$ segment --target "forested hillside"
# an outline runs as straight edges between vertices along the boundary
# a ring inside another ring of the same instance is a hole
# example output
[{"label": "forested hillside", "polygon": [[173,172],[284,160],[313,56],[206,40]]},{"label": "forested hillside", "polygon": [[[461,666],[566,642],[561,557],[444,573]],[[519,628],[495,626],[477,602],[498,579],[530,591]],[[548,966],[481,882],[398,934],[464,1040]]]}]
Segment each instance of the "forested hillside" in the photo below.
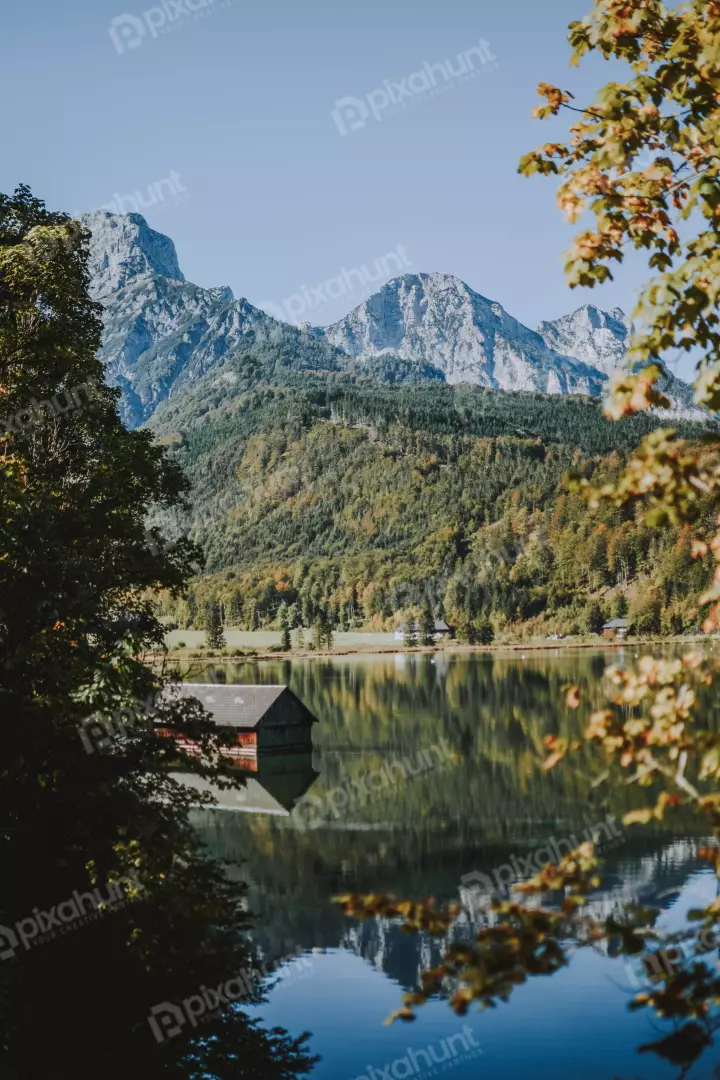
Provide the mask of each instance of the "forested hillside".
[{"label": "forested hillside", "polygon": [[[437,382],[391,384],[348,373],[318,372],[318,364],[291,351],[313,353],[314,344],[293,342],[283,350],[258,344],[161,407],[151,426],[189,476],[193,486],[189,515],[157,520],[171,536],[189,533],[206,551],[206,571],[187,600],[167,607],[182,627],[199,626],[204,601],[220,600],[228,623],[250,629],[274,625],[281,603],[288,603],[291,625],[310,625],[325,611],[334,626],[388,628],[421,610],[425,600],[466,638],[489,619],[495,631],[574,633],[598,629],[606,618],[630,612],[638,632],[669,633],[692,629],[697,618],[692,600],[706,580],[706,567],[690,558],[690,533],[656,536],[641,521],[609,508],[593,512],[563,485],[567,471],[578,471],[598,482],[616,476],[627,454],[658,421],[648,415],[613,424],[604,419],[598,403],[589,399],[450,387]],[[386,361],[385,378],[407,378],[401,361]],[[697,437],[702,428],[685,423],[682,434]]]}]

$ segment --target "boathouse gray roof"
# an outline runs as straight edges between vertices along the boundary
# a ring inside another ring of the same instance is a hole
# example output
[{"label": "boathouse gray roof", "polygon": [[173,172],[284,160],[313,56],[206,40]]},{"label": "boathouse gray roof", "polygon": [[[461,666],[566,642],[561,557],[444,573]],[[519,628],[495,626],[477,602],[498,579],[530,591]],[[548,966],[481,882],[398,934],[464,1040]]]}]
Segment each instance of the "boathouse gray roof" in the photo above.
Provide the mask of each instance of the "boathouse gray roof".
[{"label": "boathouse gray roof", "polygon": [[287,685],[244,685],[179,683],[170,685],[165,692],[169,698],[197,698],[212,716],[217,725],[248,729],[254,729],[282,694],[292,694]]},{"label": "boathouse gray roof", "polygon": [[617,618],[610,621],[603,625],[603,629],[627,629],[629,626],[629,620]]}]

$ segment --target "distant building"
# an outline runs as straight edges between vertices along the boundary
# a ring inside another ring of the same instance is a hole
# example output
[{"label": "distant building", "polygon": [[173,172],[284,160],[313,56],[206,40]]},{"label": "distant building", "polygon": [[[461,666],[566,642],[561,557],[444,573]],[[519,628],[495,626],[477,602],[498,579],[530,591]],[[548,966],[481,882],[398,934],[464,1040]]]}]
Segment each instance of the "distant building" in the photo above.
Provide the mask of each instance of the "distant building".
[{"label": "distant building", "polygon": [[[224,752],[230,757],[247,761],[268,753],[274,754],[308,752],[312,750],[311,729],[317,719],[286,685],[268,685],[260,686],[225,684],[202,684],[180,683],[167,687],[166,696],[171,699],[196,698],[211,713],[217,726],[234,730],[236,734],[236,743]],[[197,751],[197,744],[187,739],[178,738],[178,745],[190,753]],[[160,728],[161,733],[171,735],[170,730]]]},{"label": "distant building", "polygon": [[629,633],[630,625],[629,620],[623,619],[614,619],[603,625],[603,636],[615,638],[624,638]]},{"label": "distant building", "polygon": [[[418,643],[421,641],[422,635],[421,627],[419,621],[412,624],[402,624],[395,630],[394,635],[396,641],[405,641],[408,637],[409,625],[412,625],[414,632],[414,636]],[[450,636],[451,632],[450,627],[442,620],[434,620],[434,631],[433,636],[436,641]]]}]

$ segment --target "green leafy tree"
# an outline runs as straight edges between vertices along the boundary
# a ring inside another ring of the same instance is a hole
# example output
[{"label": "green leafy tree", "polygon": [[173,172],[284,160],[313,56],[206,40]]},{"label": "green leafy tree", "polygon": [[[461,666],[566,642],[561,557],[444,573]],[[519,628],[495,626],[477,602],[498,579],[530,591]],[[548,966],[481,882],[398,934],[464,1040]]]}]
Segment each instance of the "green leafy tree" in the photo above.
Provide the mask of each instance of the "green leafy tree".
[{"label": "green leafy tree", "polygon": [[[170,765],[197,772],[203,779],[238,786],[224,765],[212,763],[224,744],[198,702],[165,699],[161,665],[144,664],[139,657],[163,650],[163,631],[152,596],[155,589],[181,594],[199,553],[185,540],[169,546],[158,529],[145,533],[146,516],[154,505],[177,506],[186,489],[182,477],[148,433],[126,431],[116,411],[118,392],[105,385],[98,352],[103,334],[99,308],[88,295],[88,234],[64,215],[51,213],[23,186],[11,196],[0,195],[0,380],[3,408],[0,463],[0,714],[4,722],[0,780],[0,924],[11,927],[34,910],[54,910],[60,900],[125,877],[128,902],[123,908],[3,965],[0,999],[0,1072],[9,1076],[72,1075],[80,1080],[101,1075],[113,1080],[133,1074],[264,1076],[285,1080],[312,1067],[301,1043],[280,1032],[261,1033],[240,1010],[220,1010],[204,1028],[160,1047],[146,1021],[157,1002],[182,999],[202,985],[216,985],[250,961],[243,890],[204,854],[190,820],[191,793],[171,775]],[[54,1006],[43,1013],[43,1039],[38,1038],[36,993],[40,985]],[[202,756],[187,755],[175,735],[198,742]],[[109,725],[119,714],[128,722],[119,730]]]},{"label": "green leafy tree", "polygon": [[629,616],[632,632],[641,636],[649,636],[660,633],[661,627],[662,601],[658,592],[654,587],[647,586],[644,590],[636,592],[629,606]]},{"label": "green leafy tree", "polygon": [[476,639],[479,644],[487,646],[493,643],[495,636],[494,630],[490,621],[486,616],[477,621],[476,635]]}]

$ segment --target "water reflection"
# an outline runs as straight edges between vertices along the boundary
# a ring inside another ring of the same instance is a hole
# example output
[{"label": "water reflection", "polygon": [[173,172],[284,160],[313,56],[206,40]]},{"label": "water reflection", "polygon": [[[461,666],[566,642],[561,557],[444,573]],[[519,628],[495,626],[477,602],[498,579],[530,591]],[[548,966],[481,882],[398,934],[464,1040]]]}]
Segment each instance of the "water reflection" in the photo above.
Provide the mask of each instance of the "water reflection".
[{"label": "water reflection", "polygon": [[177,772],[171,775],[183,782],[186,786],[203,794],[212,794],[216,801],[218,811],[228,811],[289,816],[293,809],[306,794],[320,774],[313,768],[311,753],[277,755],[263,755],[233,770],[244,774],[245,786],[240,789],[222,788],[194,774]]},{"label": "water reflection", "polygon": [[[577,759],[578,768],[544,773],[537,767],[545,755],[543,739],[547,734],[577,736],[579,715],[565,708],[563,688],[570,683],[579,684],[587,707],[599,706],[604,699],[603,677],[606,655],[569,649],[563,654],[528,654],[528,660],[487,654],[413,655],[247,663],[217,667],[198,666],[186,672],[187,681],[206,682],[216,679],[236,683],[286,683],[319,720],[313,731],[313,766],[320,775],[312,790],[312,799],[327,802],[329,794],[344,786],[349,792],[368,787],[362,779],[396,761],[409,760],[446,742],[458,758],[453,769],[442,769],[376,790],[372,798],[350,798],[341,816],[346,825],[411,832],[402,845],[424,843],[420,836],[443,833],[445,846],[468,840],[489,842],[535,835],[540,828],[592,822],[610,810],[619,815],[634,804],[635,793],[626,789],[609,795],[601,788],[588,802],[588,777],[595,763],[588,757]],[[613,660],[622,660],[623,649],[608,653]]]},{"label": "water reflection", "polygon": [[[541,847],[607,820],[618,822],[637,796],[626,788],[587,796],[591,761],[580,759],[577,771],[557,770],[548,775],[538,769],[546,733],[574,735],[579,717],[564,707],[563,687],[576,682],[590,707],[601,704],[606,655],[571,651],[564,655],[528,654],[527,659],[484,655],[375,657],[248,663],[187,672],[189,680],[287,684],[321,721],[313,729],[312,782],[287,813],[198,811],[193,818],[212,854],[238,864],[237,872],[248,885],[248,903],[261,916],[255,935],[259,951],[272,960],[300,951],[315,954],[314,977],[271,993],[265,1021],[314,1030],[312,1049],[323,1056],[316,1073],[322,1079],[369,1076],[403,1052],[402,1045],[420,1046],[460,1028],[444,1002],[429,1006],[411,1031],[381,1028],[382,1018],[399,1004],[400,988],[411,989],[448,942],[405,934],[389,919],[358,924],[345,919],[329,898],[349,888],[465,902],[466,913],[451,930],[453,938],[472,935],[480,915],[467,874],[491,877],[501,866],[521,866]],[[504,1010],[474,1020],[485,1058],[452,1068],[457,1080],[483,1073],[503,1080],[533,1073],[540,1077],[675,1077],[668,1065],[634,1055],[637,1045],[658,1037],[659,1021],[625,1010],[635,988],[623,962],[583,954],[558,976],[523,986]],[[621,830],[605,848],[604,885],[591,899],[596,915],[619,915],[629,901],[658,906],[670,920],[688,897],[711,899],[716,881],[696,855],[701,838],[691,820],[684,835],[674,835],[678,819],[643,831]],[[401,777],[396,765],[446,741],[453,753],[452,763]],[[307,828],[307,805],[334,808]],[[707,1054],[692,1076],[711,1076],[715,1058]],[[394,781],[367,784],[367,777],[385,771]]]}]

